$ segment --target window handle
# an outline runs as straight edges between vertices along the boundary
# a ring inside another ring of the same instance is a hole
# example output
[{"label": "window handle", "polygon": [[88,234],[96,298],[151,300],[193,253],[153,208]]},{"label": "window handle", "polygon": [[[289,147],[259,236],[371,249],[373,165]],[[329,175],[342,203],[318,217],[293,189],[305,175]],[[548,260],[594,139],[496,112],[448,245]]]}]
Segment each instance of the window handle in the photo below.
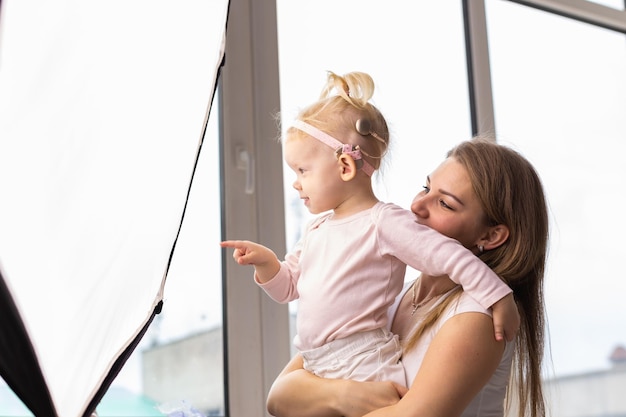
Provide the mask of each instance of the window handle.
[{"label": "window handle", "polygon": [[254,193],[254,174],[255,170],[254,163],[254,159],[248,151],[241,147],[236,148],[237,160],[237,169],[245,171],[245,184],[244,193],[250,195]]}]

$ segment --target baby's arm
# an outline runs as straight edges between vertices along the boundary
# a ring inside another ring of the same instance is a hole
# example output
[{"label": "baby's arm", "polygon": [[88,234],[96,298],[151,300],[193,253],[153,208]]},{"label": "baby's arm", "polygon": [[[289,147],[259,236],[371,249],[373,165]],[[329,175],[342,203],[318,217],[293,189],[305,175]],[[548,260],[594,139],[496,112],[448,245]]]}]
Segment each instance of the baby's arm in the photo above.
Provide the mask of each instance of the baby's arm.
[{"label": "baby's arm", "polygon": [[492,307],[495,336],[496,341],[513,340],[519,330],[520,324],[520,317],[511,288],[495,274],[483,261],[461,245],[448,243],[449,259],[455,259],[447,270],[449,277],[455,282],[462,285],[463,289],[486,308]]},{"label": "baby's arm", "polygon": [[280,271],[280,262],[274,252],[270,249],[262,245],[250,241],[234,240],[229,241],[224,241],[219,244],[223,247],[227,247],[234,248],[233,257],[238,264],[243,265],[254,265],[256,276],[260,283],[267,283]]},{"label": "baby's arm", "polygon": [[519,330],[520,317],[509,286],[497,276],[490,267],[457,240],[450,238],[428,227],[417,223],[413,214],[399,210],[390,210],[387,214],[391,223],[385,223],[384,227],[378,227],[379,238],[383,251],[392,254],[408,265],[426,274],[435,276],[446,275],[456,283],[462,285],[463,289],[485,308],[492,308],[495,334],[496,340],[512,340]]},{"label": "baby's arm", "polygon": [[498,342],[504,340],[510,341],[514,339],[519,330],[520,324],[520,316],[510,287],[495,274],[495,272],[469,250],[459,244],[450,248],[455,254],[449,257],[456,260],[448,276],[454,281],[462,285],[464,290],[485,307],[492,309],[495,338]]}]

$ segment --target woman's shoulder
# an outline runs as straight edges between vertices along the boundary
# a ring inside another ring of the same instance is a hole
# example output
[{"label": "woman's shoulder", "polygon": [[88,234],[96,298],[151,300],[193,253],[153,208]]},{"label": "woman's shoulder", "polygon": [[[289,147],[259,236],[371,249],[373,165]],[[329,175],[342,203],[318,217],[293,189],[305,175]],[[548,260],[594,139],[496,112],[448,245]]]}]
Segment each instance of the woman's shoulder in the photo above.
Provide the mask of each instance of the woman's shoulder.
[{"label": "woman's shoulder", "polygon": [[[429,363],[433,363],[433,357],[435,363],[447,362],[446,369],[451,373],[457,367],[464,367],[464,361],[447,360],[451,357],[460,357],[468,359],[477,355],[489,362],[490,367],[496,368],[501,358],[502,350],[497,345],[493,336],[493,327],[490,312],[484,308],[467,294],[461,292],[456,295],[441,313],[437,321],[422,336],[414,347],[404,353],[403,362],[407,375],[416,375],[422,366],[431,345],[443,346],[447,349],[440,350],[435,347],[436,356],[429,355]],[[485,377],[480,367],[475,368],[473,372],[481,378]]]},{"label": "woman's shoulder", "polygon": [[469,312],[476,312],[485,314],[492,318],[492,313],[491,309],[485,309],[481,304],[465,291],[462,291],[457,300],[453,302],[447,312],[450,317],[459,314]]},{"label": "woman's shoulder", "polygon": [[[461,291],[448,305],[440,314],[438,319],[434,327],[435,333],[439,330],[451,319],[465,313],[480,313],[492,319],[492,313],[490,309],[485,309],[478,301],[471,297],[468,293]],[[454,294],[448,294],[438,301],[432,308],[445,300],[448,296],[452,296]]]}]

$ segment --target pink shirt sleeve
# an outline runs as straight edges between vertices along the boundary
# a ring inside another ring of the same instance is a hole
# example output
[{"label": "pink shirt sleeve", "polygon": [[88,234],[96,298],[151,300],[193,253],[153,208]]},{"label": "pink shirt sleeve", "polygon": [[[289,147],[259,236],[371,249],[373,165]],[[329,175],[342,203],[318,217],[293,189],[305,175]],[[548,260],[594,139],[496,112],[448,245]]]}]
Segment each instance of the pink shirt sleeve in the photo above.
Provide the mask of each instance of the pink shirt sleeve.
[{"label": "pink shirt sleeve", "polygon": [[261,283],[255,273],[254,278],[256,283],[275,301],[279,303],[287,303],[295,300],[299,298],[297,286],[300,275],[300,267],[299,262],[302,245],[302,239],[295,246],[285,257],[285,260],[281,262],[281,266],[279,272],[269,281],[265,283]]},{"label": "pink shirt sleeve", "polygon": [[448,275],[452,281],[461,285],[465,291],[481,304],[484,308],[488,308],[512,291],[486,264],[456,240],[447,237],[428,227],[418,224],[413,213],[393,204],[385,204],[378,213],[379,217],[378,222],[379,226],[377,230],[380,247],[384,254],[392,255],[413,268],[430,275]]}]

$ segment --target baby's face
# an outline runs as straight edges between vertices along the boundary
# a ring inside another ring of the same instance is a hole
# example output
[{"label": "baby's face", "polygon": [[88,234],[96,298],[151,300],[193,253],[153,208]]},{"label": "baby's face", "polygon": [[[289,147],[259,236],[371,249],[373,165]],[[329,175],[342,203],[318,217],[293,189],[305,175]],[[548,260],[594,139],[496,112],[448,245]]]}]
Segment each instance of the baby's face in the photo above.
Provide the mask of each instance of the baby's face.
[{"label": "baby's face", "polygon": [[307,135],[289,135],[285,141],[284,146],[284,155],[287,164],[296,175],[293,185],[294,189],[298,191],[300,197],[311,213],[316,214],[335,209],[341,199],[339,190],[343,183],[340,176],[341,172],[340,166],[334,153],[330,147]]}]

